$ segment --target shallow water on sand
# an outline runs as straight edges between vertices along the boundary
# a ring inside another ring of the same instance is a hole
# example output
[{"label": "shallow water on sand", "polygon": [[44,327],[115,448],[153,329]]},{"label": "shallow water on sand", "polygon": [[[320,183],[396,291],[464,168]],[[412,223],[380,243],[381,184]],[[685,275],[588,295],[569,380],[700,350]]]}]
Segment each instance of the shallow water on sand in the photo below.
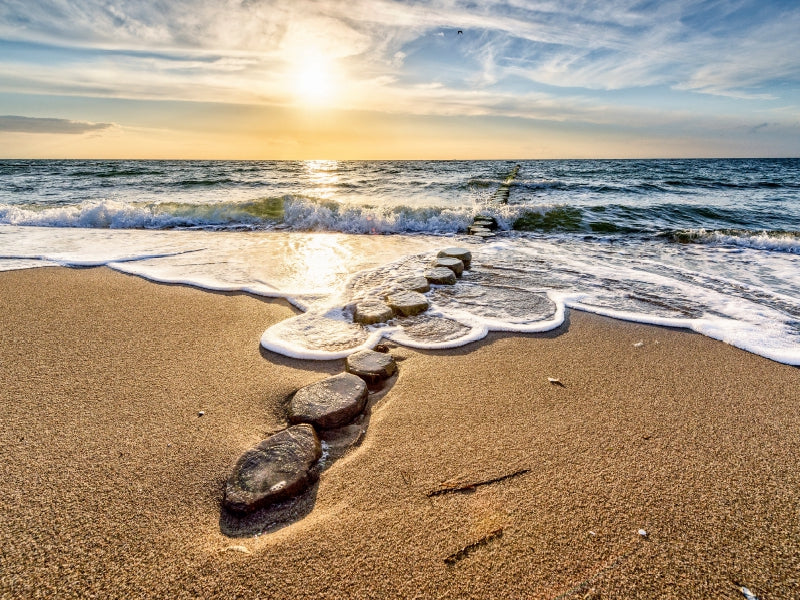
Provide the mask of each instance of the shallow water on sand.
[{"label": "shallow water on sand", "polygon": [[[659,240],[634,245],[611,241],[511,235],[483,243],[470,236],[393,235],[370,236],[335,233],[166,231],[52,229],[0,226],[0,268],[28,268],[35,265],[104,266],[157,281],[188,284],[212,290],[243,291],[264,296],[286,298],[305,313],[269,328],[261,339],[263,347],[291,356],[315,359],[337,358],[378,343],[382,337],[417,348],[451,348],[479,339],[491,331],[543,332],[562,324],[566,306],[624,319],[691,329],[781,362],[800,365],[800,273],[794,253],[769,253],[767,260],[759,249],[675,245]],[[395,319],[384,325],[363,326],[353,322],[353,304],[360,299],[384,296],[401,278],[424,273],[440,248],[459,244],[473,251],[473,265],[453,286],[435,286],[426,294],[432,307],[420,316]]]}]

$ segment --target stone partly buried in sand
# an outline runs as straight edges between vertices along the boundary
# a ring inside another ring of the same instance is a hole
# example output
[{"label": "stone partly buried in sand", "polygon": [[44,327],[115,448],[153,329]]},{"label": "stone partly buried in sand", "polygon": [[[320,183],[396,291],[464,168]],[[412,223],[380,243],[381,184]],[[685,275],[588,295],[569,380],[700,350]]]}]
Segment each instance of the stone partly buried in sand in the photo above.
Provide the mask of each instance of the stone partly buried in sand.
[{"label": "stone partly buried in sand", "polygon": [[347,356],[346,363],[346,371],[358,376],[364,380],[369,384],[375,384],[393,375],[397,369],[396,363],[391,355],[370,350],[363,350]]},{"label": "stone partly buried in sand", "polygon": [[429,306],[429,301],[422,293],[406,290],[402,290],[388,294],[386,301],[393,311],[399,315],[406,316],[413,316],[425,311]]},{"label": "stone partly buried in sand", "polygon": [[391,307],[382,301],[375,299],[368,299],[360,301],[356,304],[353,316],[354,321],[366,325],[382,323],[388,321],[395,316]]},{"label": "stone partly buried in sand", "polygon": [[248,513],[264,506],[290,498],[301,493],[313,483],[315,476],[312,467],[322,454],[320,442],[313,427],[307,424],[300,424],[288,428],[271,436],[246,452],[240,457],[226,483],[223,503],[226,508],[236,513]]},{"label": "stone partly buried in sand", "polygon": [[357,417],[363,410],[367,401],[368,391],[365,381],[358,376],[348,373],[342,373],[302,388],[296,392],[290,403],[288,414],[289,421],[293,423],[308,423],[319,429],[332,429],[342,427]]}]

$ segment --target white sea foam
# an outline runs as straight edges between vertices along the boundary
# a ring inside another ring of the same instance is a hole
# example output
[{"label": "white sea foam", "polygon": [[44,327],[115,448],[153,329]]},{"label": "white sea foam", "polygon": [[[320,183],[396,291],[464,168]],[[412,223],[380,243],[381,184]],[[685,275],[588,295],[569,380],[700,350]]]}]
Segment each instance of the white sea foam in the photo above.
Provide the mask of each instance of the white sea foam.
[{"label": "white sea foam", "polygon": [[[286,299],[305,312],[268,328],[260,339],[264,348],[290,356],[309,359],[336,359],[359,349],[373,347],[383,337],[415,348],[438,349],[457,347],[484,337],[489,331],[540,332],[558,327],[564,320],[566,306],[641,323],[687,328],[786,364],[800,364],[800,274],[794,254],[766,252],[753,248],[730,248],[671,244],[659,240],[634,244],[589,241],[570,236],[541,238],[510,236],[483,244],[465,236],[455,239],[431,236],[373,236],[321,233],[110,230],[0,226],[0,265],[28,267],[39,263],[73,266],[103,265],[157,281],[187,284],[213,290],[240,291]],[[473,252],[473,267],[453,286],[436,286],[428,293],[431,309],[417,317],[397,319],[384,326],[363,327],[352,321],[352,303],[361,298],[384,295],[402,277],[421,274],[441,247],[467,244]]]},{"label": "white sea foam", "polygon": [[686,239],[696,243],[726,246],[734,246],[789,253],[800,254],[800,233],[759,231],[707,230],[702,228],[683,231],[681,235]]},{"label": "white sea foam", "polygon": [[184,202],[127,202],[111,199],[95,200],[61,206],[41,207],[6,205],[0,204],[0,224],[24,226],[63,228],[116,229],[188,229],[231,230],[288,229],[298,231],[320,231],[374,234],[422,233],[451,234],[465,231],[477,214],[494,217],[501,229],[509,229],[521,212],[528,211],[546,212],[552,205],[520,206],[475,204],[457,207],[438,206],[372,205],[341,203],[314,198],[287,195],[283,197],[251,200],[194,203]]}]

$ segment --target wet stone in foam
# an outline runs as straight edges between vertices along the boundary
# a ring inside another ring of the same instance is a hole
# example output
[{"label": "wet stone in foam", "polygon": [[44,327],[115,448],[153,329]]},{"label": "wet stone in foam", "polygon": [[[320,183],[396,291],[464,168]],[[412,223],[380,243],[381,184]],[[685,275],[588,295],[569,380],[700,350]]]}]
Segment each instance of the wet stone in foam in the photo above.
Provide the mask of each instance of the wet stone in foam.
[{"label": "wet stone in foam", "polygon": [[423,293],[430,291],[430,284],[424,276],[413,276],[400,279],[397,282],[398,287],[407,290]]},{"label": "wet stone in foam", "polygon": [[424,275],[427,280],[432,284],[445,285],[454,285],[456,282],[456,275],[452,270],[446,267],[435,267],[426,271]]},{"label": "wet stone in foam", "polygon": [[453,271],[456,276],[459,277],[461,276],[464,270],[464,263],[460,259],[445,257],[438,258],[432,263],[434,267],[445,267]]},{"label": "wet stone in foam", "polygon": [[356,303],[353,317],[354,321],[366,325],[386,322],[394,317],[394,313],[392,307],[381,301],[376,299],[367,299]]},{"label": "wet stone in foam", "polygon": [[462,261],[465,269],[470,269],[472,256],[470,251],[464,248],[456,247],[451,247],[440,250],[437,257],[444,258],[454,258]]},{"label": "wet stone in foam", "polygon": [[398,315],[409,316],[416,315],[428,309],[429,305],[428,299],[421,293],[413,291],[401,290],[388,295],[386,300],[388,304]]},{"label": "wet stone in foam", "polygon": [[416,316],[402,319],[403,332],[409,339],[427,343],[440,343],[458,339],[467,336],[471,331],[470,327],[451,319],[423,314]]}]

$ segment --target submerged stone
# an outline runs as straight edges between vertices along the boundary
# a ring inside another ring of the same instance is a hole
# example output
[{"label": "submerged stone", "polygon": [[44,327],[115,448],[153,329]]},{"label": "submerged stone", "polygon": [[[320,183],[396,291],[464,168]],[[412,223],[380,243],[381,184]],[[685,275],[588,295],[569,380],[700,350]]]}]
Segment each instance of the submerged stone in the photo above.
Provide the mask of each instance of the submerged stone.
[{"label": "submerged stone", "polygon": [[452,285],[456,283],[456,275],[452,270],[446,267],[435,267],[425,272],[424,276],[431,284]]},{"label": "submerged stone", "polygon": [[365,325],[381,323],[385,322],[393,318],[394,314],[391,307],[379,300],[375,299],[368,299],[357,303],[353,315],[354,321]]},{"label": "submerged stone", "polygon": [[436,259],[433,263],[433,267],[445,267],[453,271],[456,277],[460,277],[464,270],[464,263],[459,259],[447,257],[442,257]]},{"label": "submerged stone", "polygon": [[[443,258],[453,258],[461,260],[465,269],[469,269],[471,265],[471,260],[472,256],[470,251],[467,249],[459,247],[452,247],[443,249],[438,252],[438,257]],[[475,224],[478,224],[477,219]]]},{"label": "submerged stone", "polygon": [[305,490],[314,480],[315,476],[310,469],[321,456],[321,446],[313,426],[300,423],[273,435],[247,451],[238,459],[226,483],[223,504],[230,511],[245,513],[296,496]]},{"label": "submerged stone", "polygon": [[428,309],[429,305],[429,301],[423,294],[413,291],[403,290],[392,293],[388,296],[386,300],[389,305],[395,312],[404,316],[411,316],[416,315]]},{"label": "submerged stone", "polygon": [[393,375],[397,369],[395,361],[391,355],[369,350],[363,350],[347,356],[346,363],[346,371],[364,379],[367,383],[374,384]]},{"label": "submerged stone", "polygon": [[397,281],[397,285],[403,289],[423,293],[430,291],[430,285],[427,279],[422,276],[412,276]]},{"label": "submerged stone", "polygon": [[362,379],[355,375],[348,373],[343,373],[304,387],[296,392],[290,404],[288,417],[291,423],[309,423],[321,429],[332,429],[341,427],[347,424],[362,412],[366,403],[368,392],[366,384]]}]

